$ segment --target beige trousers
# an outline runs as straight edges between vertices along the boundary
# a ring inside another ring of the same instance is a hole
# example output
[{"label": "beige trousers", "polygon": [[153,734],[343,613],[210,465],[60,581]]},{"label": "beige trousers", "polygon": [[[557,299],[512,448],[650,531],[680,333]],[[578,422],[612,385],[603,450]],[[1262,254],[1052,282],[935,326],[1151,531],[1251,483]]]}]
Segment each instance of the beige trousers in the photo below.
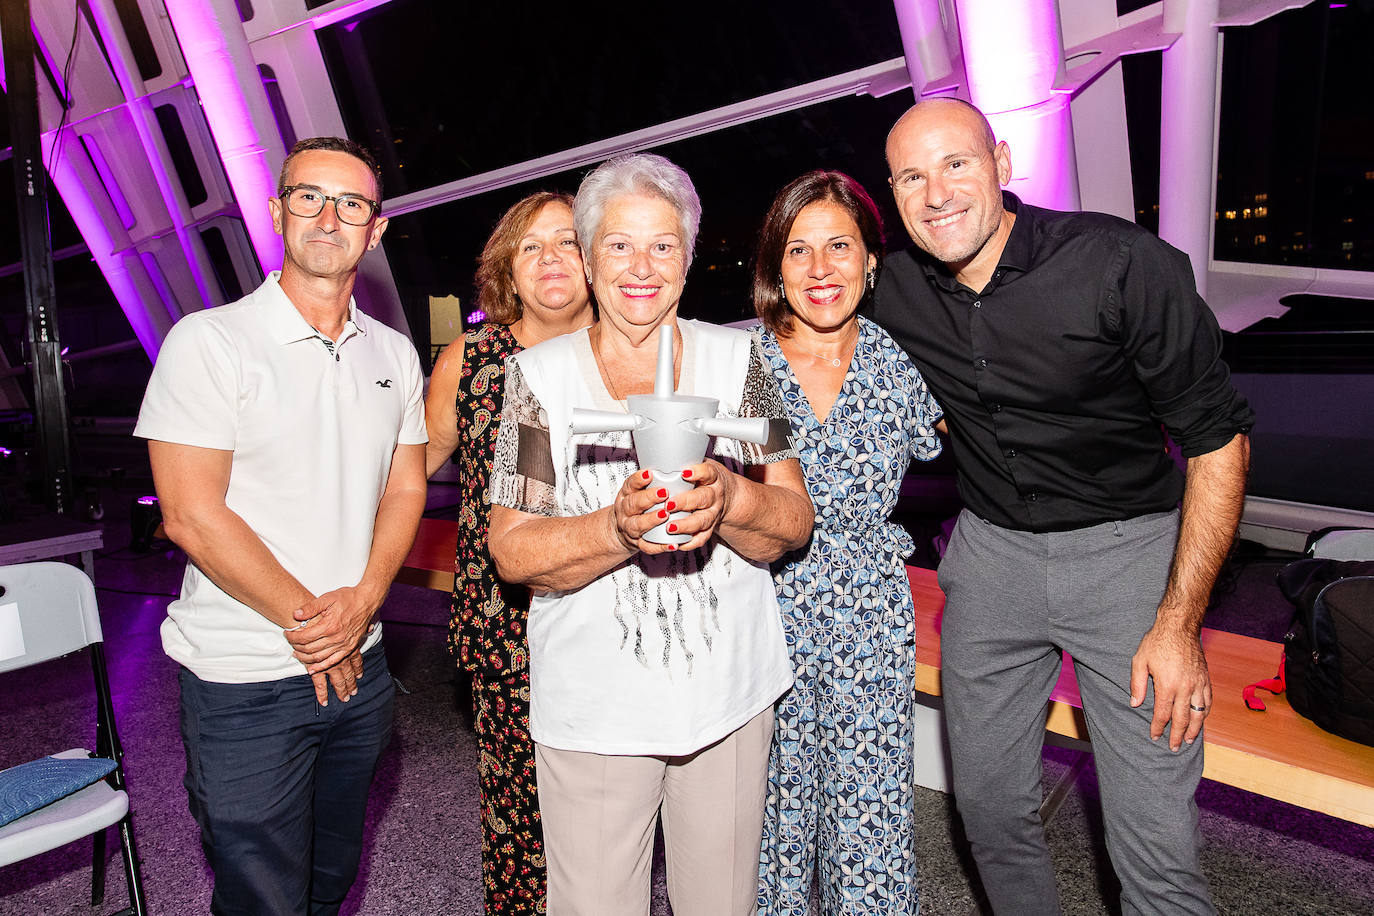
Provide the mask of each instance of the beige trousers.
[{"label": "beige trousers", "polygon": [[650,905],[650,873],[656,819],[661,812],[666,847],[668,892],[675,916],[751,916],[755,911],[768,753],[773,730],[773,709],[769,707],[727,737],[688,756],[618,756],[560,750],[536,744],[537,781],[548,868],[548,916],[646,916]]}]

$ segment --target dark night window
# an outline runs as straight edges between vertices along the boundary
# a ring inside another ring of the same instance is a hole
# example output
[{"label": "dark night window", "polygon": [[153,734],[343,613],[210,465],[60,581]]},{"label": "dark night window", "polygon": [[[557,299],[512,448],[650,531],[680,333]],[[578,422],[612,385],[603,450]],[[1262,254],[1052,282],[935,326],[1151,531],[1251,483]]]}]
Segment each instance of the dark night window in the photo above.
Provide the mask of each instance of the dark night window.
[{"label": "dark night window", "polygon": [[162,68],[141,10],[135,0],[115,0],[115,8],[126,38],[129,43],[141,79],[145,81],[152,80],[162,74]]},{"label": "dark night window", "polygon": [[1368,91],[1374,76],[1369,48],[1374,45],[1374,8],[1362,3],[1316,3],[1302,9],[1285,12],[1251,27],[1225,29],[1214,243],[1215,260],[1357,270],[1374,269],[1374,122]]},{"label": "dark night window", "polygon": [[259,65],[258,69],[284,149],[290,151],[297,140],[278,79],[272,68],[266,65]]},{"label": "dark night window", "polygon": [[1123,80],[1134,205],[1134,222],[1157,234],[1159,221],[1161,83],[1162,69],[1162,52],[1152,52],[1125,56],[1122,61]]},{"label": "dark night window", "polygon": [[162,105],[155,108],[155,114],[169,152],[176,175],[186,196],[188,205],[195,207],[208,200],[208,195],[178,111],[174,105]]},{"label": "dark night window", "polygon": [[[789,181],[813,167],[846,170],[864,184],[882,209],[890,249],[910,244],[892,202],[883,155],[886,131],[910,103],[909,93],[895,93],[885,97],[851,96],[651,149],[675,161],[689,173],[703,201],[703,219],[680,315],[723,323],[753,316],[749,298],[749,269],[759,224],[774,194]],[[429,297],[459,296],[466,314],[472,302],[475,261],[490,230],[503,211],[516,200],[540,188],[574,191],[589,167],[392,218],[383,242],[413,330],[429,327]]]},{"label": "dark night window", "polygon": [[201,237],[212,265],[216,280],[226,302],[233,302],[243,297],[244,293],[238,281],[237,274],[224,235],[218,227],[210,226],[201,230]]},{"label": "dark night window", "polygon": [[1142,9],[1156,3],[1160,2],[1160,0],[1116,0],[1117,12],[1118,16],[1124,16],[1137,10]]},{"label": "dark night window", "polygon": [[573,7],[546,21],[522,5],[393,0],[354,19],[316,32],[350,137],[379,152],[389,195],[398,195],[811,82],[902,56],[900,37],[891,0],[801,0],[788,4],[720,2]]}]

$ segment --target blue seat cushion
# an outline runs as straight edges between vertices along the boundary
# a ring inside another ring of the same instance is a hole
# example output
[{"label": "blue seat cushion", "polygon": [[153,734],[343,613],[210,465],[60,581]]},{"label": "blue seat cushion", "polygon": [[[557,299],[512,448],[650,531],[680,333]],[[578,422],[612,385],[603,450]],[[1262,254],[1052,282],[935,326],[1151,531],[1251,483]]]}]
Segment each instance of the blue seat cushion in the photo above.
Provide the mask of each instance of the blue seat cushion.
[{"label": "blue seat cushion", "polygon": [[106,758],[67,758],[45,757],[0,771],[0,827],[90,785],[116,769],[116,761]]}]

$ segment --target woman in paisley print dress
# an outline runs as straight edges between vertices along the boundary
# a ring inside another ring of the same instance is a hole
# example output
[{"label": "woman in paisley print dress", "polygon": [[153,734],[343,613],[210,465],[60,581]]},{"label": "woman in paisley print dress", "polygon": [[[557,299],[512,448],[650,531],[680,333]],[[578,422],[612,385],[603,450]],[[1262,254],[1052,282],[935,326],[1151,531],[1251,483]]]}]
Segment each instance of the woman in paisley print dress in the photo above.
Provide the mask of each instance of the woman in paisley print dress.
[{"label": "woman in paisley print dress", "polygon": [[426,402],[427,472],[430,476],[456,452],[460,483],[459,530],[449,641],[460,667],[471,675],[478,752],[484,901],[487,914],[545,913],[546,873],[528,720],[529,692],[528,652],[525,629],[529,600],[528,590],[498,580],[486,545],[489,516],[487,486],[503,403],[505,358],[525,348],[592,323],[592,306],[573,225],[570,195],[541,191],[518,202],[500,218],[482,253],[477,274],[478,304],[490,320],[445,348],[436,364]]},{"label": "woman in paisley print dress", "polygon": [[912,816],[913,603],[903,561],[915,548],[908,533],[889,519],[910,459],[930,460],[941,450],[934,428],[941,415],[916,368],[881,328],[856,313],[882,265],[882,231],[879,213],[863,187],[844,173],[815,170],[780,190],[764,221],[755,262],[753,299],[763,326],[756,331],[762,351],[780,385],[816,518],[812,540],[772,567],[796,681],[776,708],[759,878],[758,914],[805,916],[815,880],[822,915],[914,914],[918,911]]}]

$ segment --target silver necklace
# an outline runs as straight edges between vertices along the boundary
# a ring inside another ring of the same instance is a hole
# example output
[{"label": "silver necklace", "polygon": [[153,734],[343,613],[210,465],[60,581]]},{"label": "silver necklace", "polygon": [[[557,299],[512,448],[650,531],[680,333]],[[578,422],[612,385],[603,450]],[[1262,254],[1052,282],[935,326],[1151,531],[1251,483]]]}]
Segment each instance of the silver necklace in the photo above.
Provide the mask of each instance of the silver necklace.
[{"label": "silver necklace", "polygon": [[835,368],[841,368],[844,364],[844,360],[839,357],[828,357],[817,353],[801,346],[794,339],[791,341],[793,346],[814,357],[828,363]]},{"label": "silver necklace", "polygon": [[833,367],[838,368],[844,365],[842,359],[838,357],[833,358],[829,358],[805,349],[798,347],[808,354],[831,364]]}]

